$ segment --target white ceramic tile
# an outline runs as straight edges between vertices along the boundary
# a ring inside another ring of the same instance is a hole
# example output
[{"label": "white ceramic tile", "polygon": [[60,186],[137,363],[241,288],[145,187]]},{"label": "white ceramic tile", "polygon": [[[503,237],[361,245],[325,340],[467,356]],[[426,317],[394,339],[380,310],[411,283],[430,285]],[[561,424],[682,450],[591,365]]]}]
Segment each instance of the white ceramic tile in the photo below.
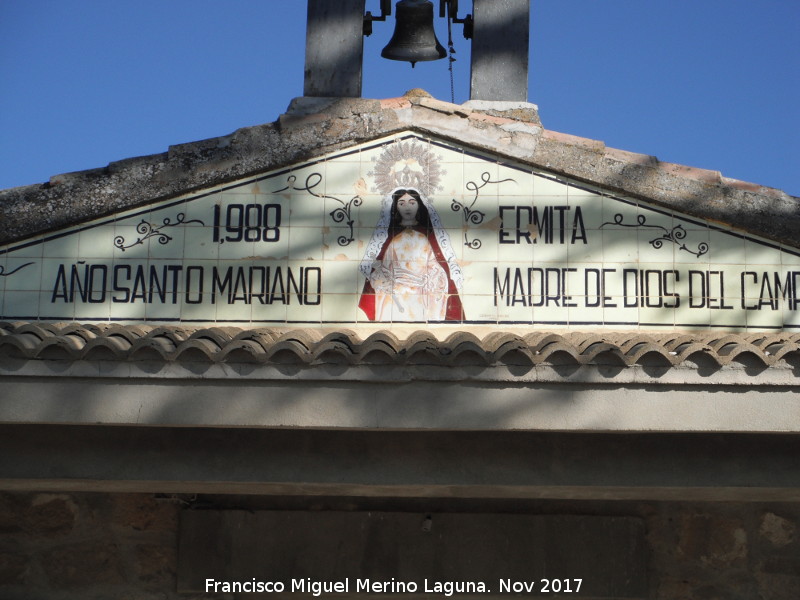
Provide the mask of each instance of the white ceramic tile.
[{"label": "white ceramic tile", "polygon": [[[196,260],[203,260],[216,259],[219,257],[220,247],[226,244],[235,244],[238,242],[225,242],[227,236],[223,229],[219,236],[219,241],[213,241],[213,232],[211,228],[201,227],[187,227],[184,231],[184,255],[187,259]],[[233,239],[239,235],[232,235]]]},{"label": "white ceramic tile", "polygon": [[[10,291],[7,289],[3,296],[3,304],[2,313],[4,318],[9,320],[22,319],[36,319],[39,314],[39,309],[40,293],[38,290],[32,291]],[[59,317],[62,313],[67,318],[71,318],[73,309],[72,305],[57,306],[63,312],[59,312]]]},{"label": "white ceramic tile", "polygon": [[[140,259],[145,260],[149,257],[151,241],[157,243],[151,238],[146,238],[146,233],[149,229],[148,221],[140,218],[117,222],[114,227],[114,233],[113,248],[105,255],[111,257],[120,257],[130,259]],[[80,257],[80,247],[79,250],[73,257]]]},{"label": "white ceramic tile", "polygon": [[612,263],[616,265],[622,263],[634,263],[638,260],[639,252],[639,238],[637,232],[632,229],[618,229],[613,227],[602,229],[603,251],[603,259],[605,263]]},{"label": "white ceramic tile", "polygon": [[708,230],[710,225],[708,221],[704,219],[693,217],[685,216],[678,213],[673,213],[673,221],[674,225],[680,224],[686,231],[703,230]]},{"label": "white ceramic tile", "polygon": [[186,294],[182,295],[180,309],[181,321],[189,324],[193,324],[205,322],[213,322],[216,317],[216,311],[214,305],[210,305],[210,294],[191,293],[187,298]]},{"label": "white ceramic tile", "polygon": [[510,179],[499,185],[499,195],[501,199],[510,198],[516,201],[521,201],[530,202],[534,195],[534,176],[530,171],[507,168],[501,165],[498,173],[501,180]]},{"label": "white ceramic tile", "polygon": [[348,323],[366,319],[365,315],[358,307],[360,299],[360,295],[351,293],[326,293],[323,298],[321,309],[321,321],[324,323]]},{"label": "white ceramic tile", "polygon": [[639,308],[638,315],[639,322],[642,327],[649,327],[656,326],[660,327],[665,325],[670,326],[674,326],[675,313],[673,309],[661,306],[660,308],[653,308],[643,307]]},{"label": "white ceramic tile", "polygon": [[297,323],[319,324],[322,320],[323,312],[321,298],[319,304],[305,304],[299,305],[294,303],[294,297],[291,303],[287,308],[287,321]]},{"label": "white ceramic tile", "polygon": [[567,250],[567,259],[571,265],[583,268],[601,268],[603,260],[602,231],[594,230],[587,230],[587,243],[580,242],[568,245]]},{"label": "white ceramic tile", "polygon": [[513,298],[511,305],[504,303],[498,305],[497,310],[497,318],[498,322],[516,323],[531,323],[534,317],[533,308],[527,299],[522,297]]},{"label": "white ceramic tile", "polygon": [[702,324],[706,326],[710,323],[713,311],[709,309],[707,303],[698,302],[695,298],[692,303],[689,298],[681,297],[679,305],[672,309],[674,316],[675,327],[680,329],[684,325],[688,327],[694,327]]},{"label": "white ceramic tile", "polygon": [[604,310],[602,306],[591,307],[586,306],[587,302],[594,303],[596,299],[583,296],[574,296],[572,300],[579,306],[567,308],[569,321],[571,325],[591,327],[602,325],[604,317]]},{"label": "white ceramic tile", "polygon": [[575,196],[569,196],[568,201],[570,208],[571,224],[578,224],[577,209],[580,208],[580,219],[583,224],[585,230],[598,230],[603,223],[603,198],[599,196],[589,195],[579,195]]},{"label": "white ceramic tile", "polygon": [[177,226],[163,229],[160,231],[165,235],[159,235],[149,239],[148,256],[154,259],[163,259],[167,258],[177,260],[182,259],[184,254],[184,246],[185,228],[182,224]]},{"label": "white ceramic tile", "polygon": [[603,308],[603,321],[605,325],[616,327],[632,323],[638,323],[638,308],[624,308],[622,297],[611,297]]},{"label": "white ceramic tile", "polygon": [[[59,302],[64,302],[69,299],[71,294],[80,297],[79,289],[84,287],[84,281],[90,271],[93,280],[95,275],[102,278],[102,274],[96,266],[87,273],[87,265],[64,259],[45,259],[36,268],[41,270],[40,278],[35,281],[27,282],[31,289],[39,289],[43,292],[50,292],[51,297],[57,297]],[[112,274],[110,264],[107,268],[106,279],[110,282]],[[110,289],[108,284],[105,289]]]},{"label": "white ceramic tile", "polygon": [[472,199],[472,193],[468,194],[465,184],[464,175],[464,163],[460,160],[445,162],[441,164],[441,173],[438,186],[432,195],[435,201],[445,202],[454,197],[460,197],[466,194]]},{"label": "white ceramic tile", "polygon": [[689,263],[694,263],[705,264],[713,260],[711,252],[713,246],[710,242],[709,237],[709,229],[698,228],[692,229],[674,230],[675,242],[667,242],[672,245],[673,259],[677,266]]},{"label": "white ceramic tile", "polygon": [[600,197],[597,191],[591,188],[591,186],[586,186],[583,184],[572,184],[568,186],[568,196],[570,199],[570,204],[574,198],[576,201],[580,198],[588,197],[594,199],[599,199]]},{"label": "white ceramic tile", "polygon": [[569,193],[568,186],[564,183],[545,176],[535,175],[533,182],[533,188],[537,201],[540,196],[563,196],[566,204],[566,197]]},{"label": "white ceramic tile", "polygon": [[69,234],[63,236],[51,238],[43,243],[43,256],[47,258],[70,258],[78,256],[79,236],[74,234]]},{"label": "white ceramic tile", "polygon": [[[712,264],[745,264],[746,260],[744,239],[740,236],[713,229],[710,229],[708,233],[708,254],[702,258],[706,259]],[[691,237],[695,236],[692,232]]]},{"label": "white ceramic tile", "polygon": [[[115,321],[128,321],[132,322],[145,320],[146,312],[146,304],[142,303],[120,302],[115,302],[115,297],[112,293],[109,304],[110,318]],[[121,296],[116,297],[121,299]]]},{"label": "white ceramic tile", "polygon": [[3,277],[1,278],[4,282],[6,291],[20,291],[39,290],[41,283],[41,259],[20,258],[13,256],[8,258],[6,263]]},{"label": "white ceramic tile", "polygon": [[[79,257],[83,259],[100,258],[104,258],[110,256],[114,250],[116,234],[114,223],[90,228],[80,231],[79,238]],[[125,240],[126,244],[132,243],[143,236],[133,230],[130,238]]]},{"label": "white ceramic tile", "polygon": [[[482,261],[470,262],[464,261],[461,265],[464,282],[463,287],[465,293],[473,295],[493,294],[500,284],[506,278],[506,269],[512,268],[507,265],[499,265],[494,262],[488,262]],[[513,268],[509,277],[513,278]],[[498,281],[494,281],[497,277]]]},{"label": "white ceramic tile", "polygon": [[[11,321],[28,317],[33,317],[34,319],[38,316],[39,300],[39,292],[27,291],[14,291],[6,289],[1,299],[0,313],[4,319]],[[67,310],[72,310],[71,305]]]},{"label": "white ceramic tile", "polygon": [[772,328],[776,326],[782,325],[783,315],[780,310],[773,310],[767,307],[763,307],[761,310],[751,311],[747,311],[747,327],[756,329],[765,328]]},{"label": "white ceramic tile", "polygon": [[321,191],[314,187],[314,192],[319,193],[339,198],[345,201],[358,194],[367,187],[365,174],[357,156],[351,156],[346,160],[328,161],[325,170],[324,189]]},{"label": "white ceramic tile", "polygon": [[323,260],[323,236],[321,228],[301,227],[293,227],[289,232],[289,256],[294,260]]},{"label": "white ceramic tile", "polygon": [[[532,287],[535,287],[534,276],[528,263],[511,263],[502,268],[498,267],[489,277],[483,276],[484,288],[481,293],[492,293],[496,296],[498,307],[508,307],[531,305]],[[492,282],[490,290],[485,284],[487,280]],[[498,315],[502,315],[503,311],[499,310]]]},{"label": "white ceramic tile", "polygon": [[798,249],[786,246],[782,246],[781,260],[783,265],[792,268],[796,271],[800,266],[800,252]]},{"label": "white ceramic tile", "polygon": [[[363,196],[361,205],[351,210],[354,217],[354,227],[361,228],[374,228],[378,222],[382,211],[383,199],[377,194],[372,193]],[[326,216],[328,226],[332,227],[337,225],[329,216]]]},{"label": "white ceramic tile", "polygon": [[[461,297],[464,308],[465,318],[469,321],[478,321],[492,323],[497,322],[498,308],[495,304],[496,300],[495,296],[491,294],[470,294],[464,293]],[[498,300],[496,304],[501,304]]]},{"label": "white ceramic tile", "polygon": [[[745,311],[738,307],[727,310],[714,309],[709,310],[709,322],[710,326],[715,328],[722,327],[726,328],[728,327],[740,329],[745,327],[747,319],[747,315]],[[779,324],[780,316],[776,315],[775,324]]]},{"label": "white ceramic tile", "polygon": [[226,196],[222,193],[214,193],[198,198],[189,200],[173,207],[175,219],[181,212],[184,216],[183,218],[186,227],[212,227],[214,224],[214,206],[224,206],[226,202]]},{"label": "white ceramic tile", "polygon": [[469,162],[465,160],[464,167],[464,183],[466,195],[477,195],[479,204],[485,198],[493,198],[495,201],[499,193],[498,186],[502,185],[500,182],[498,164],[489,162],[479,163]]},{"label": "white ceramic tile", "polygon": [[396,138],[393,136],[376,147],[368,147],[360,149],[360,160],[365,166],[367,171],[371,171],[373,168],[375,163],[385,150],[392,142]]},{"label": "white ceramic tile", "polygon": [[603,216],[601,226],[605,229],[621,229],[636,230],[639,226],[639,216],[644,216],[646,224],[648,222],[649,211],[643,208],[641,209],[636,205],[630,202],[608,197],[603,197]]},{"label": "white ceramic tile", "polygon": [[35,314],[39,319],[56,320],[73,320],[75,317],[75,305],[58,301],[53,303],[52,292],[47,290],[39,292],[38,297],[39,301],[37,307],[35,295],[31,294],[30,300],[33,304],[28,310],[37,309]]},{"label": "white ceramic tile", "polygon": [[672,241],[663,239],[656,233],[645,231],[638,231],[638,261],[641,263],[647,263],[652,265],[656,268],[665,269],[669,269],[673,268],[675,261],[675,256],[680,252],[678,248]]},{"label": "white ceramic tile", "polygon": [[351,233],[348,228],[340,227],[333,228],[324,228],[322,232],[322,238],[321,247],[322,253],[321,258],[327,263],[330,261],[360,261],[363,257],[367,243],[356,237],[359,233],[358,228]]},{"label": "white ceramic tile", "polygon": [[614,280],[614,270],[599,266],[582,268],[579,281],[581,291],[579,295],[583,300],[583,306],[590,308],[601,308],[607,303],[612,302],[611,296],[617,290]]},{"label": "white ceramic tile", "polygon": [[476,151],[470,149],[462,153],[464,163],[467,167],[472,168],[476,166],[483,166],[483,165],[495,163],[496,159],[486,154]]},{"label": "white ceramic tile", "polygon": [[[497,250],[497,258],[498,262],[504,265],[509,262],[521,263],[526,267],[532,265],[534,258],[534,249],[538,250],[537,246],[533,242],[533,238],[529,235],[527,237],[518,237],[513,235],[502,241],[498,239]],[[502,243],[507,242],[518,242],[516,243]]]},{"label": "white ceramic tile", "polygon": [[319,185],[313,191],[321,195],[315,195],[306,191],[293,191],[290,202],[282,205],[281,220],[282,226],[297,227],[295,226],[316,227],[322,227],[327,221],[324,211],[325,205],[325,199],[322,195],[323,186]]},{"label": "white ceramic tile", "polygon": [[[76,321],[91,322],[101,322],[109,320],[110,312],[110,303],[107,299],[102,302],[79,302],[75,304],[74,311],[74,317]],[[100,299],[96,295],[95,300]]]},{"label": "white ceramic tile", "polygon": [[745,244],[746,263],[749,265],[781,265],[781,254],[780,249],[776,246],[769,245],[747,240]]},{"label": "white ceramic tile", "polygon": [[160,208],[153,207],[150,212],[149,216],[145,215],[144,218],[152,225],[153,229],[173,237],[173,232],[188,227],[200,227],[204,226],[209,227],[213,225],[213,212],[210,200],[203,200],[201,205],[206,209],[204,215],[198,212],[194,218],[187,216],[186,209],[186,203],[170,204]]},{"label": "white ceramic tile", "polygon": [[216,309],[215,318],[217,323],[249,323],[252,319],[252,306],[243,302],[232,303],[228,303],[225,298],[217,296],[216,303]]},{"label": "white ceramic tile", "polygon": [[741,305],[741,273],[743,269],[741,265],[719,265],[713,269],[709,269],[708,279],[710,292],[709,296],[712,301],[710,303],[712,309],[721,310],[738,310]]},{"label": "white ceramic tile", "polygon": [[800,327],[800,304],[793,304],[785,303],[782,312],[782,321],[786,326],[790,327],[796,332]]},{"label": "white ceramic tile", "polygon": [[[444,228],[451,231],[457,232],[461,230],[471,215],[464,211],[463,197],[440,197],[435,200],[434,207]],[[488,216],[483,210],[484,214],[481,220],[480,215],[472,218],[485,221]],[[453,203],[455,199],[462,204]],[[488,214],[492,214],[492,208]]]},{"label": "white ceramic tile", "polygon": [[14,247],[12,245],[13,250],[10,251],[9,255],[18,258],[43,258],[43,244],[38,241],[41,236],[36,237],[26,241],[23,245]]},{"label": "white ceramic tile", "polygon": [[563,325],[568,325],[569,321],[569,308],[546,303],[540,306],[534,306],[533,310],[535,322],[540,324]]},{"label": "white ceramic tile", "polygon": [[360,271],[360,266],[361,262],[358,260],[330,260],[324,262],[322,269],[323,277],[323,294],[350,294],[360,292],[366,279]]}]

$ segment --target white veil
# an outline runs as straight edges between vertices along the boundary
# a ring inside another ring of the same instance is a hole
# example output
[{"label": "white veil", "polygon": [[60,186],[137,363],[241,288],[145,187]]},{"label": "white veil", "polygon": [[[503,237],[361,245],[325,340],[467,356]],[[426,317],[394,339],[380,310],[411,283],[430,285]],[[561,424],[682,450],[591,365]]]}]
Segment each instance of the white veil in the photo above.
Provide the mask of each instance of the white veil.
[{"label": "white veil", "polygon": [[393,200],[393,194],[399,189],[412,189],[420,194],[421,200],[428,212],[436,241],[447,264],[450,276],[460,295],[463,288],[463,273],[457,261],[448,235],[443,227],[439,216],[431,201],[419,190],[413,187],[396,187],[389,193],[383,196],[380,216],[367,247],[365,254],[360,266],[360,271],[369,282],[374,262],[387,240],[389,231],[391,227],[391,211]]}]

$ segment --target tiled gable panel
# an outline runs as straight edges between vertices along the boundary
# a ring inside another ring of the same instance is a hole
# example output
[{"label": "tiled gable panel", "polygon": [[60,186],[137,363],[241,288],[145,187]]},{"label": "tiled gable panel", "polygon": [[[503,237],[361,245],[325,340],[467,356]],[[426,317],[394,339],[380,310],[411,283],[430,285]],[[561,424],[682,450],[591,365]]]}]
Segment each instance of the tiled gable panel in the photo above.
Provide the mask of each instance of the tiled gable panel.
[{"label": "tiled gable panel", "polygon": [[[667,211],[636,199],[616,196],[595,187],[438,140],[402,133],[300,165],[130,211],[0,248],[0,317],[5,320],[98,321],[210,324],[323,326],[428,323],[464,328],[464,324],[501,324],[580,329],[599,328],[800,329],[796,283],[800,280],[800,258],[797,251],[721,225]],[[392,196],[399,190],[416,206],[413,218],[404,221]]]}]

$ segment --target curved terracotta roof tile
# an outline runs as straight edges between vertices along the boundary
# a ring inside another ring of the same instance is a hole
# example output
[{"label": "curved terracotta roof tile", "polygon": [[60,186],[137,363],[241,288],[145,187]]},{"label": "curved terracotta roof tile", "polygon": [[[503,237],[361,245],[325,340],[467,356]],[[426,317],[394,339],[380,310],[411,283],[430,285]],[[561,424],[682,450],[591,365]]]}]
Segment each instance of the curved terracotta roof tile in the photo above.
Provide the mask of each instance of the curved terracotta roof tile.
[{"label": "curved terracotta roof tile", "polygon": [[426,364],[444,366],[491,365],[619,365],[624,367],[653,364],[725,367],[733,362],[766,368],[787,361],[794,367],[800,364],[800,333],[762,333],[676,332],[651,334],[639,332],[530,332],[523,335],[513,332],[494,331],[480,337],[473,332],[454,332],[441,339],[429,331],[415,331],[402,338],[389,330],[379,330],[364,336],[352,330],[328,331],[313,329],[242,329],[231,327],[197,328],[136,325],[93,325],[46,323],[0,322],[0,355],[27,360],[142,360],[170,362],[256,363],[264,364],[289,362],[308,366],[336,362],[350,365],[369,364]]}]

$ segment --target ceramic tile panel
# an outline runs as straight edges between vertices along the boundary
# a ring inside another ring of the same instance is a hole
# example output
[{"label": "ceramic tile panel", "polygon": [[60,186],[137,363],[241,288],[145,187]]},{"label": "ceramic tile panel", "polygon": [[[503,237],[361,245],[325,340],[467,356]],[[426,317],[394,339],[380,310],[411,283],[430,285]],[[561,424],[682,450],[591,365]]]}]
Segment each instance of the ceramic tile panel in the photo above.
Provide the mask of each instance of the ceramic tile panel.
[{"label": "ceramic tile panel", "polygon": [[360,318],[364,318],[363,313],[358,307],[359,302],[361,298],[361,294],[349,293],[338,293],[337,286],[333,286],[332,291],[326,292],[323,303],[321,305],[320,321],[326,323],[351,323],[355,322]]},{"label": "ceramic tile panel", "polygon": [[754,242],[749,240],[745,242],[745,249],[746,263],[753,266],[760,265],[777,265],[781,264],[781,252],[779,246],[773,243],[767,244]]},{"label": "ceramic tile panel", "polygon": [[52,238],[42,243],[42,256],[54,258],[70,258],[78,255],[79,249],[79,236],[73,235],[66,235]]},{"label": "ceramic tile panel", "polygon": [[[800,251],[665,209],[465,147],[404,132],[311,161],[82,224],[0,248],[0,318],[155,322],[320,325],[332,324],[399,323],[527,324],[547,328],[679,329],[712,327],[733,330],[786,328],[800,331]],[[407,215],[395,207],[402,189]]]},{"label": "ceramic tile panel", "polygon": [[3,253],[12,252],[15,259],[39,259],[48,256],[44,254],[44,244],[49,238],[43,238],[36,236],[29,240],[25,240],[18,244],[15,244],[7,248],[1,248]]},{"label": "ceramic tile panel", "polygon": [[790,248],[786,246],[781,246],[781,260],[782,264],[786,267],[797,269],[800,268],[800,251],[795,248]]},{"label": "ceramic tile panel", "polygon": [[536,196],[563,196],[565,200],[569,193],[569,187],[562,181],[551,175],[547,175],[537,174],[533,182],[533,194]]},{"label": "ceramic tile panel", "polygon": [[[8,254],[0,254],[0,295],[4,292],[6,285],[6,280],[9,275],[11,270],[7,266]],[[0,311],[2,310],[2,296],[0,296]],[[30,263],[34,261],[29,261],[28,266],[30,266]]]},{"label": "ceramic tile panel", "polygon": [[[37,319],[40,312],[40,295],[47,295],[36,291],[23,290],[25,291],[9,290],[7,286],[3,294],[3,315],[13,315],[15,316],[4,320],[33,320]],[[68,307],[64,307],[62,311],[55,315],[55,318],[64,318],[71,319],[74,312],[74,305],[69,305]]]},{"label": "ceramic tile panel", "polygon": [[7,291],[40,291],[42,284],[42,275],[43,261],[38,261],[28,258],[18,258],[13,255],[8,258],[3,276],[4,288]]},{"label": "ceramic tile panel", "polygon": [[[568,319],[571,326],[587,329],[589,329],[603,325],[604,317],[604,310],[601,304],[597,303],[595,298],[580,296],[573,296],[573,303],[577,305],[568,307]],[[538,316],[535,308],[534,310],[534,317]]]}]

